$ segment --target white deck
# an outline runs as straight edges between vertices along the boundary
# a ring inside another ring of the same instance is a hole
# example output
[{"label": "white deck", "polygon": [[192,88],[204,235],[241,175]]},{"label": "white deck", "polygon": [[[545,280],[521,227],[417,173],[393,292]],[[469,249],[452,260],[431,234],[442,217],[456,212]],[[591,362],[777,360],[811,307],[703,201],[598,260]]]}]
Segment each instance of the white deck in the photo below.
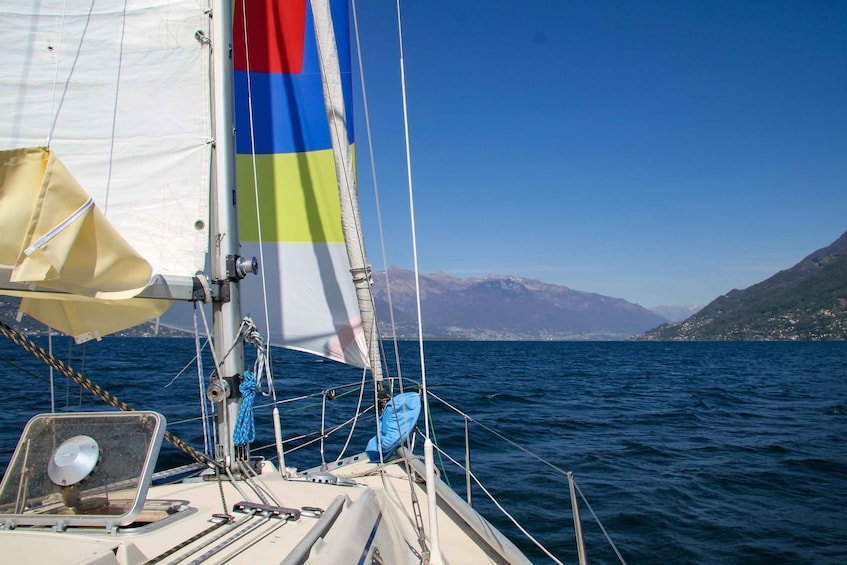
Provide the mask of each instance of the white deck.
[{"label": "white deck", "polygon": [[[302,542],[308,546],[306,553],[294,551],[315,527],[320,528],[331,520],[304,511],[298,520],[290,520],[233,513],[232,506],[248,497],[250,502],[261,503],[248,484],[198,480],[152,487],[147,494],[147,500],[185,500],[192,509],[157,523],[112,533],[99,528],[68,528],[64,533],[42,528],[21,527],[0,532],[0,554],[6,563],[57,563],[134,565],[144,563],[179,546],[214,525],[216,514],[228,513],[234,515],[235,522],[221,527],[165,557],[161,563],[190,562],[211,551],[204,563],[262,564],[267,563],[421,563],[421,545],[418,539],[410,493],[414,489],[427,537],[429,530],[425,488],[418,482],[410,482],[402,465],[388,465],[381,473],[376,465],[360,461],[333,471],[336,476],[352,477],[356,484],[351,487],[316,483],[303,479],[283,480],[272,465],[266,462],[263,474],[254,482],[269,493],[281,506],[298,510],[310,507],[326,510],[335,502],[344,505],[329,529],[313,542]],[[514,547],[506,547],[508,558],[498,557],[444,501],[439,501],[438,524],[443,562],[456,564],[479,563],[528,562],[519,554],[509,553]],[[221,498],[221,488],[226,501],[226,511]],[[298,553],[309,559],[294,559]],[[490,540],[497,547],[500,540]]]}]

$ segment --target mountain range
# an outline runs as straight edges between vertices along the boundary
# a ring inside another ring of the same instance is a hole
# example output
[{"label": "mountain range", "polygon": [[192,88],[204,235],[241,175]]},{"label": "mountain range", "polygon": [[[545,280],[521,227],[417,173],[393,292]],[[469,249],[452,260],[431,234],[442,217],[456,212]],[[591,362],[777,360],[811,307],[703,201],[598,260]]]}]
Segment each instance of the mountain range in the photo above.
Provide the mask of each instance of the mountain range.
[{"label": "mountain range", "polygon": [[[661,316],[642,307],[624,300],[514,276],[489,275],[483,278],[461,279],[442,273],[420,275],[424,337],[431,339],[518,340],[613,340],[630,338],[674,318]],[[387,277],[385,271],[374,273],[374,294],[382,337],[393,336],[390,324],[386,280],[391,279],[396,333],[399,338],[416,338],[418,334],[414,273],[397,268],[389,268]],[[13,322],[19,303],[17,298],[0,296],[0,317],[31,335],[43,334],[47,329],[36,320],[25,316],[21,323]],[[179,331],[157,326],[152,322],[115,334],[135,336],[164,335],[184,335]]]},{"label": "mountain range", "polygon": [[847,231],[833,243],[812,253],[791,268],[781,271],[764,281],[742,290],[734,290],[716,299],[685,321],[667,323],[644,334],[640,339],[672,340],[847,340]]},{"label": "mountain range", "polygon": [[[460,279],[440,272],[420,275],[423,333],[425,338],[497,340],[557,340],[578,339],[605,340],[624,339],[641,333],[668,320],[638,305],[619,299],[515,276],[490,275],[483,278]],[[382,336],[390,336],[387,279],[391,284],[391,298],[398,337],[407,338],[417,336],[417,322],[414,273],[393,267],[386,271],[374,273],[374,293]]]},{"label": "mountain range", "polygon": [[[638,339],[651,340],[798,340],[847,339],[847,236],[847,231],[832,244],[810,254],[794,266],[744,290],[732,290],[697,311],[698,307],[660,307],[652,311],[624,300],[516,276],[500,275],[463,279],[440,272],[420,275],[423,334],[428,339],[521,340],[596,340]],[[412,338],[418,335],[414,274],[392,266],[388,271],[375,272],[373,289],[382,337],[390,337],[395,333],[390,326],[387,280],[391,281],[391,298],[396,335],[400,338]],[[37,322],[26,316],[20,325],[13,322],[19,299],[0,296],[0,317],[30,333],[42,333],[45,329]],[[125,335],[180,335],[174,331],[156,327],[151,322],[120,334]]]}]

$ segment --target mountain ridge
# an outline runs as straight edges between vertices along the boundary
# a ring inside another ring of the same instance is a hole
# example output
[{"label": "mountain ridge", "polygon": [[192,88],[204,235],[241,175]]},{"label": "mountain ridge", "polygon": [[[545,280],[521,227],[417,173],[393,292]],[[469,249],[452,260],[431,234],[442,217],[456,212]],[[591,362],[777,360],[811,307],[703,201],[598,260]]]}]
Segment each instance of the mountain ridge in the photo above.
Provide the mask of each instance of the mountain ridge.
[{"label": "mountain ridge", "polygon": [[691,317],[681,322],[664,324],[642,335],[638,339],[667,340],[847,340],[847,230],[831,244],[809,254],[791,268],[780,271],[767,279],[742,290],[735,289],[717,298]]},{"label": "mountain ridge", "polygon": [[[450,339],[555,340],[593,339],[598,340],[626,339],[668,320],[640,306],[623,300],[513,275],[490,275],[480,278],[461,279],[442,272],[419,275],[423,317],[424,337]],[[391,266],[387,271],[374,272],[374,296],[378,312],[388,312],[387,280],[391,280],[391,298],[398,335],[403,338],[417,336],[416,300],[414,294],[414,273]],[[382,316],[381,335],[392,335],[386,317]]]},{"label": "mountain ridge", "polygon": [[[464,279],[440,272],[420,275],[424,336],[429,339],[512,340],[613,340],[628,339],[660,324],[669,319],[625,300],[513,275],[488,275],[484,277]],[[392,284],[392,299],[398,338],[416,338],[418,331],[414,273],[392,266],[388,271]],[[19,299],[0,296],[0,317],[31,335],[46,334],[46,327],[26,315],[20,323],[14,321]],[[380,320],[380,330],[383,337],[392,337],[388,307],[385,270],[373,273],[374,295]],[[150,322],[115,334],[115,336],[182,336],[186,334]]]}]

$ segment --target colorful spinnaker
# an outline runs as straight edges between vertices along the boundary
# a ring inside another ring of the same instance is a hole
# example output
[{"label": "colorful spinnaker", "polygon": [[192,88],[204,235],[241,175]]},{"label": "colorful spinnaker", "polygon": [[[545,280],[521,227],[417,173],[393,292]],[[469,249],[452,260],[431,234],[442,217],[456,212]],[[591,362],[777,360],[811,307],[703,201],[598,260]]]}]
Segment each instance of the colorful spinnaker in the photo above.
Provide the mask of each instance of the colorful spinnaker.
[{"label": "colorful spinnaker", "polygon": [[[237,170],[241,256],[259,256],[260,234],[263,254],[261,268],[266,274],[270,327],[265,330],[272,344],[313,353],[356,366],[368,366],[368,356],[340,218],[340,201],[332,145],[322,91],[322,86],[312,12],[305,0],[269,3],[237,2],[234,17],[234,64],[235,74]],[[348,16],[346,2],[331,2],[332,16],[337,41],[345,106],[352,109]],[[261,277],[248,277],[243,283],[242,310],[263,326]],[[348,143],[353,147],[352,127],[348,127]]]}]

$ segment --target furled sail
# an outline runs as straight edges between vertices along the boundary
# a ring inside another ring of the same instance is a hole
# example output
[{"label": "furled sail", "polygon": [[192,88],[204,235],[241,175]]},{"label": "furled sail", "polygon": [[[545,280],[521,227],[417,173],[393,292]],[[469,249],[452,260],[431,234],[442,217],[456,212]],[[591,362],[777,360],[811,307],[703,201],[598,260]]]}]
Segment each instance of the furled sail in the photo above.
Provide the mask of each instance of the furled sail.
[{"label": "furled sail", "polygon": [[[169,302],[132,298],[147,287],[147,296],[172,296],[178,279],[183,284],[203,268],[208,241],[208,209],[211,151],[211,128],[209,84],[209,18],[205,0],[174,1],[134,0],[119,3],[72,0],[0,0],[0,37],[4,38],[3,64],[0,71],[0,139],[0,151],[48,145],[50,162],[64,163],[70,183],[33,182],[28,199],[48,195],[47,209],[55,205],[57,216],[66,212],[61,205],[84,207],[90,195],[92,205],[48,244],[24,253],[35,241],[6,242],[11,233],[4,218],[3,238],[15,260],[0,262],[0,293],[26,295],[22,309],[54,327],[72,335],[109,333],[157,317]],[[98,251],[115,243],[127,255],[110,259],[111,268],[104,270],[101,258],[94,265],[81,259],[96,247]],[[64,240],[71,241],[66,260],[54,255]],[[28,212],[8,210],[4,204],[3,214],[20,218]],[[124,269],[127,264],[138,265],[146,263],[146,270]],[[113,226],[117,237],[101,228],[107,224]],[[69,236],[75,229],[86,236],[75,239]],[[12,187],[4,187],[4,200]],[[87,271],[91,279],[79,280]],[[151,280],[159,286],[152,292]]]},{"label": "furled sail", "polygon": [[[312,14],[306,0],[284,2],[237,2],[234,17],[235,75],[239,222],[243,256],[259,255],[260,225],[264,273],[267,286],[270,327],[267,332],[273,344],[309,352],[357,366],[368,366],[368,355],[341,224],[341,212],[334,158],[325,108]],[[348,13],[346,2],[332,2],[332,16],[336,33],[346,107],[352,108]],[[258,322],[263,309],[259,277],[250,277],[243,282],[242,309]],[[348,129],[348,144],[353,145],[352,127]],[[258,188],[258,215],[254,188]]]},{"label": "furled sail", "polygon": [[[150,264],[133,250],[108,221],[59,160],[43,147],[26,149],[0,151],[0,225],[4,226],[0,239],[0,264],[10,269],[9,282],[25,284],[33,290],[19,291],[23,299],[20,309],[51,327],[77,337],[85,334],[102,335],[135,325],[160,315],[169,302],[135,298],[147,285],[153,272]],[[108,315],[104,308],[103,301],[127,306]]]}]

